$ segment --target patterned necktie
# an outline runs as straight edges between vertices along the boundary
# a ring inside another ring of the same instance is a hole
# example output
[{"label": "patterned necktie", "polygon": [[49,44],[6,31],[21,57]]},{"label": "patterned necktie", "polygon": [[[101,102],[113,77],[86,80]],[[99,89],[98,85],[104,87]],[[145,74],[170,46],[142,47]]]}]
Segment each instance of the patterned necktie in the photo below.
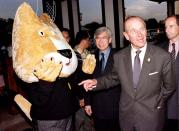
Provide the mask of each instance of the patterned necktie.
[{"label": "patterned necktie", "polygon": [[175,62],[175,43],[172,43],[172,49],[171,54],[172,62]]},{"label": "patterned necktie", "polygon": [[135,55],[134,61],[133,74],[133,78],[134,88],[136,88],[138,83],[141,70],[141,67],[139,55],[141,52],[141,50],[137,50],[136,53],[136,57]]},{"label": "patterned necktie", "polygon": [[100,67],[102,73],[104,69],[104,53],[99,54],[101,55],[100,63]]}]

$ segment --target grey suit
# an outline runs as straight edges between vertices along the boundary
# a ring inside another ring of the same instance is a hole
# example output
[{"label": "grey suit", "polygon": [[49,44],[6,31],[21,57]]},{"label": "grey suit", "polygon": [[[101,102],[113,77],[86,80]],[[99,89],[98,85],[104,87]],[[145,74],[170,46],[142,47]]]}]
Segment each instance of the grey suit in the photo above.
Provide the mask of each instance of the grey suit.
[{"label": "grey suit", "polygon": [[[167,110],[168,119],[178,119],[179,121],[179,94],[178,96],[179,92],[179,52],[175,60],[175,64],[174,67],[175,65],[176,79],[176,92],[168,99],[168,103],[166,104],[168,104],[167,108],[168,112]],[[166,50],[167,52],[169,47],[169,42],[167,41],[162,43],[159,45],[159,46]]]},{"label": "grey suit", "polygon": [[[121,130],[124,131],[133,131],[134,128],[137,131],[162,131],[165,119],[165,102],[168,97],[173,93],[175,89],[173,85],[175,82],[172,65],[169,54],[161,48],[148,44],[147,47],[140,76],[138,85],[136,90],[133,88],[132,71],[131,52],[131,48],[130,46],[120,51],[114,55],[114,66],[112,72],[105,76],[98,78],[97,81],[98,81],[97,86],[94,90],[98,90],[111,87],[110,86],[118,85],[120,81],[121,87],[121,93],[119,105],[119,115]],[[158,110],[157,107],[162,107]]]}]

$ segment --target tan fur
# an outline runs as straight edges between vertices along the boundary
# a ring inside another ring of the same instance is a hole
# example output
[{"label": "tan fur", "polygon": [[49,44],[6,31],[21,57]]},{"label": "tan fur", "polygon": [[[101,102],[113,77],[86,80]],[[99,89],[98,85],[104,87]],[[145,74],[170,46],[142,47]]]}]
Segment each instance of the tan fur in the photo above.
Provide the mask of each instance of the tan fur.
[{"label": "tan fur", "polygon": [[88,74],[92,74],[94,71],[96,64],[96,60],[94,55],[92,54],[88,54],[86,58],[87,59],[84,59],[82,66],[82,71]]},{"label": "tan fur", "polygon": [[[22,3],[18,9],[15,16],[13,28],[12,43],[13,48],[12,52],[13,56],[13,66],[16,73],[22,80],[29,83],[36,82],[40,79],[46,80],[51,82],[55,80],[57,76],[62,77],[67,77],[74,72],[77,66],[77,59],[75,54],[72,49],[64,39],[60,31],[47,14],[43,14],[38,18],[32,9],[27,3]],[[17,94],[14,99],[17,104],[22,110],[29,119],[32,120],[30,115],[31,103],[22,96]],[[90,73],[94,70],[95,61],[93,56],[88,58],[87,63],[91,64],[85,64],[84,70]],[[65,49],[71,50],[72,57],[70,58],[66,56],[62,55],[62,51],[67,50]],[[87,65],[90,65],[90,71],[89,69]],[[91,59],[94,60],[92,63],[90,61]],[[50,59],[53,58],[53,61]]]},{"label": "tan fur", "polygon": [[[20,78],[26,82],[30,82],[29,83],[38,81],[38,79],[33,73],[33,72],[36,67],[42,60],[45,56],[49,54],[55,52],[56,54],[54,55],[57,55],[57,50],[60,50],[60,45],[58,48],[53,42],[53,40],[59,41],[65,48],[68,48],[72,50],[70,46],[68,44],[64,39],[60,31],[50,18],[45,14],[42,15],[39,19],[34,12],[31,7],[27,3],[23,3],[18,9],[15,16],[13,28],[12,42],[13,48],[13,66],[15,71]],[[73,59],[75,64],[68,68],[75,68],[69,73],[70,72],[67,73],[62,69],[60,76],[65,77],[69,76],[76,68],[77,64],[76,59],[73,52]],[[61,57],[64,59],[66,58]],[[65,60],[68,61],[70,60]]]},{"label": "tan fur", "polygon": [[28,118],[32,121],[32,119],[30,115],[31,105],[31,103],[25,99],[22,95],[18,94],[17,94],[14,99],[14,100],[17,104],[22,110]]}]

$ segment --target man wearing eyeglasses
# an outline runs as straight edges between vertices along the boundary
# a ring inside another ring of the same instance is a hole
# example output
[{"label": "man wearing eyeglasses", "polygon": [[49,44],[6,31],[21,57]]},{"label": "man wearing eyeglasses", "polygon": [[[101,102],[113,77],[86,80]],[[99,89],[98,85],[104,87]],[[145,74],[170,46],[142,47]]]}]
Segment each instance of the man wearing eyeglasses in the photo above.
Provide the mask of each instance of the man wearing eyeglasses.
[{"label": "man wearing eyeglasses", "polygon": [[[103,90],[98,92],[88,92],[87,96],[85,100],[85,110],[88,115],[93,117],[94,121],[95,130],[98,131],[119,131],[118,112],[119,114],[118,107],[118,102],[120,93],[120,89],[116,86],[107,90]],[[98,51],[97,51],[95,56],[97,61],[95,70],[93,75],[95,78],[106,74],[111,70],[113,62],[113,57],[114,51],[111,47],[112,38],[112,34],[111,30],[107,27],[100,27],[95,31],[94,36],[96,44]]]}]

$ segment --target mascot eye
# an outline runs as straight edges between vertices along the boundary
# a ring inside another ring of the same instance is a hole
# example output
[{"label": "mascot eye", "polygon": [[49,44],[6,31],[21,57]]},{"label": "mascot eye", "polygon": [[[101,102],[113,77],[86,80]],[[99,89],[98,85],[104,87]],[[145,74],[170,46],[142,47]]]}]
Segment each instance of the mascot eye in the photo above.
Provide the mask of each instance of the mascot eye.
[{"label": "mascot eye", "polygon": [[40,31],[39,34],[40,36],[44,36],[44,32]]}]

